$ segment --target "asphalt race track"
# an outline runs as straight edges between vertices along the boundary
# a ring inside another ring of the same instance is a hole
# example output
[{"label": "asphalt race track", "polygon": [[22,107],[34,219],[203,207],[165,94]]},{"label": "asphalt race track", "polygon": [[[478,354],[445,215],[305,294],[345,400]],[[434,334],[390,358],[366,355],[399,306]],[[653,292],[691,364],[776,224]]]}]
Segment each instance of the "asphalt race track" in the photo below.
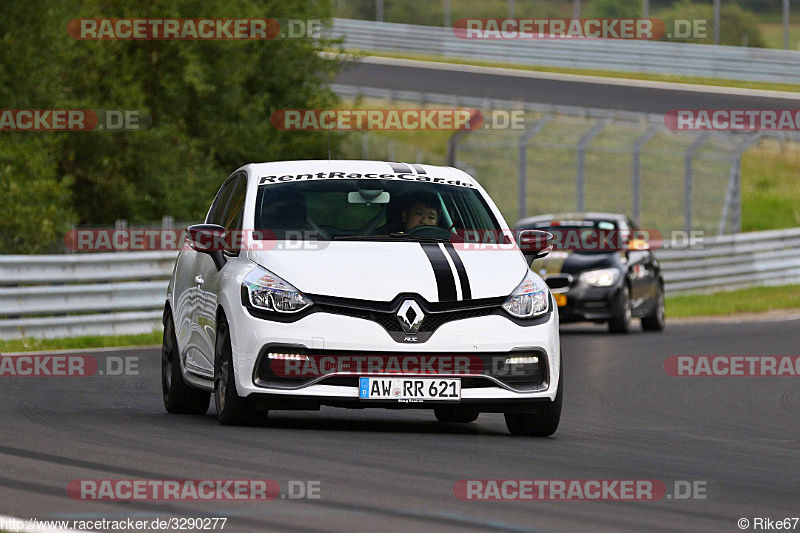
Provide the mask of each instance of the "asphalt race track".
[{"label": "asphalt race track", "polygon": [[[613,336],[596,326],[572,328],[562,334],[566,373],[564,409],[560,431],[548,439],[511,437],[500,414],[483,414],[474,424],[438,424],[430,411],[348,410],[325,408],[320,412],[272,412],[267,427],[221,427],[210,410],[204,417],[167,415],[162,406],[159,376],[160,350],[153,348],[96,353],[96,357],[139,357],[139,376],[71,378],[0,378],[0,514],[27,519],[151,519],[155,517],[228,517],[225,531],[452,531],[456,529],[480,531],[738,531],[737,519],[797,517],[800,513],[800,380],[796,377],[750,378],[670,377],[662,366],[669,355],[800,355],[800,319],[758,323],[669,325],[663,334],[635,332],[627,336]],[[274,479],[285,492],[289,480],[320,481],[321,499],[312,501],[224,502],[90,502],[70,499],[65,492],[71,479]],[[653,479],[665,481],[669,491],[675,480],[706,482],[706,500],[462,502],[453,495],[454,482],[464,479]]]},{"label": "asphalt race track", "polygon": [[799,105],[796,99],[777,98],[739,94],[722,94],[719,90],[711,92],[698,92],[635,86],[635,81],[631,80],[630,85],[604,84],[601,78],[594,82],[572,81],[441,70],[434,67],[426,68],[384,64],[357,63],[349,65],[338,74],[336,83],[389,89],[470,96],[474,97],[519,100],[542,103],[602,108],[662,114],[675,109],[796,109]]}]

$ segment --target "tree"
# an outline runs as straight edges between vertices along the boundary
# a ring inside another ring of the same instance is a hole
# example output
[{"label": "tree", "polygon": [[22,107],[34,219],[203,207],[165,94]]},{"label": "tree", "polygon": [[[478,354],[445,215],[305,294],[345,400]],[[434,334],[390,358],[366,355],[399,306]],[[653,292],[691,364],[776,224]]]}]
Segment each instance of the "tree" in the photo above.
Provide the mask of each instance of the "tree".
[{"label": "tree", "polygon": [[[6,243],[32,243],[40,225],[36,218],[48,217],[47,226],[68,227],[70,223],[108,224],[121,217],[136,222],[152,222],[167,214],[182,219],[201,219],[220,184],[233,170],[249,162],[327,157],[328,137],[322,133],[281,132],[272,127],[268,117],[278,109],[332,107],[337,98],[327,86],[338,64],[317,54],[321,48],[335,44],[325,40],[287,39],[248,41],[96,41],[71,39],[65,28],[72,18],[260,18],[329,19],[330,2],[221,0],[202,1],[156,0],[145,4],[132,0],[71,0],[59,1],[2,2],[0,9],[0,108],[135,110],[153,120],[148,130],[121,132],[0,132],[0,181],[15,185],[27,199],[13,203],[7,194],[0,202]],[[47,211],[48,200],[33,189],[34,182],[58,198],[59,209]],[[43,208],[32,218],[26,205]],[[21,222],[7,225],[6,219]]]}]

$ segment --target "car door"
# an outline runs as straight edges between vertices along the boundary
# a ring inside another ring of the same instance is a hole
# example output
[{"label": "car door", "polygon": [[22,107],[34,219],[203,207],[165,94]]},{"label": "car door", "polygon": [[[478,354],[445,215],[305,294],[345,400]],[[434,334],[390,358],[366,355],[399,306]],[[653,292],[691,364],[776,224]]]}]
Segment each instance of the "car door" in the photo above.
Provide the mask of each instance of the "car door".
[{"label": "car door", "polygon": [[[627,251],[628,258],[629,274],[631,281],[631,296],[634,309],[641,309],[650,303],[656,292],[656,267],[654,264],[653,256],[649,249],[633,249]],[[643,233],[629,217],[626,222],[630,230],[631,238],[641,242]]]},{"label": "car door", "polygon": [[[204,368],[213,376],[214,349],[216,338],[216,325],[218,294],[220,289],[220,281],[225,272],[225,266],[218,270],[211,256],[207,254],[201,254],[198,263],[199,279],[202,298],[196,314],[196,321],[200,335],[199,344]],[[241,251],[233,246],[239,242],[239,236],[242,226],[242,216],[244,209],[247,182],[245,173],[238,173],[231,177],[226,183],[229,187],[230,193],[224,206],[219,209],[207,223],[222,225],[226,230],[225,248],[223,252],[229,262],[238,256]]]},{"label": "car door", "polygon": [[[203,355],[204,335],[202,330],[203,324],[199,319],[204,297],[202,283],[202,273],[206,261],[210,260],[208,254],[198,252],[186,246],[181,252],[178,262],[178,273],[176,277],[175,296],[176,328],[178,332],[184,365],[188,372],[206,377],[213,377],[207,361],[207,357]],[[217,194],[206,217],[205,222],[209,223],[221,216],[221,212],[229,201],[232,190],[232,182],[226,180]]]}]

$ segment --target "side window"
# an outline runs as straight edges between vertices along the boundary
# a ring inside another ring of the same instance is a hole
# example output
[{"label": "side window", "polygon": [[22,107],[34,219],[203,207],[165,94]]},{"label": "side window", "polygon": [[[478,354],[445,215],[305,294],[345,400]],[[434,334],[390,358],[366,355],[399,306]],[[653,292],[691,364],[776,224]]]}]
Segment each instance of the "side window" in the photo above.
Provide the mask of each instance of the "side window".
[{"label": "side window", "polygon": [[242,221],[242,215],[245,201],[246,189],[246,179],[240,174],[232,180],[232,184],[230,198],[226,206],[221,215],[222,222],[219,223],[229,231],[241,229]]},{"label": "side window", "polygon": [[209,211],[206,221],[206,223],[211,224],[223,225],[222,222],[222,214],[230,197],[235,180],[235,178],[226,180],[220,189]]},{"label": "side window", "polygon": [[221,212],[219,225],[223,226],[226,230],[228,234],[226,241],[226,251],[238,256],[242,236],[239,231],[242,227],[242,218],[244,207],[247,181],[244,175],[239,174],[231,180],[231,191],[228,202],[225,207]]}]

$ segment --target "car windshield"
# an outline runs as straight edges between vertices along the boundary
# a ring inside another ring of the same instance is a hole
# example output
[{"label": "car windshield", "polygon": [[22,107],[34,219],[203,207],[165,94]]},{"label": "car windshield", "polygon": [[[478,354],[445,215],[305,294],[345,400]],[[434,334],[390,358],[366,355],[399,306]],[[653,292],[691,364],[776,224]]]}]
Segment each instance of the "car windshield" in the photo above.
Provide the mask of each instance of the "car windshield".
[{"label": "car windshield", "polygon": [[534,223],[530,229],[547,231],[553,234],[554,250],[566,251],[583,254],[611,253],[625,248],[625,243],[628,236],[627,227],[622,228],[615,221],[609,220],[549,220]]},{"label": "car windshield", "polygon": [[259,186],[256,201],[254,226],[256,237],[263,240],[282,239],[307,240],[449,240],[465,231],[476,230],[500,231],[499,225],[479,191],[471,187],[433,183],[410,183],[398,180],[374,180],[339,179],[284,183],[267,183]]}]

